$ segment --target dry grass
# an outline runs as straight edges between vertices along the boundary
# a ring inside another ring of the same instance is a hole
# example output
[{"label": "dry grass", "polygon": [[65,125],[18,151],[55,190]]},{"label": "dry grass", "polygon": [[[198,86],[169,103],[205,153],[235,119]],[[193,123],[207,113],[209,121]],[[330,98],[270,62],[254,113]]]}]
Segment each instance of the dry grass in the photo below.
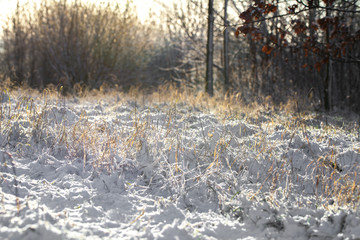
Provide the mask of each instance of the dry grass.
[{"label": "dry grass", "polygon": [[[288,154],[295,149],[305,154],[311,160],[304,171],[309,172],[318,206],[328,208],[347,206],[353,208],[358,208],[360,191],[358,175],[359,167],[354,165],[345,174],[338,161],[334,139],[341,135],[358,141],[359,128],[349,123],[339,126],[322,123],[316,114],[300,112],[274,106],[269,99],[263,104],[244,105],[238,95],[208,97],[207,95],[184,88],[180,90],[169,84],[149,93],[139,87],[130,89],[127,94],[103,89],[99,91],[81,92],[82,98],[64,98],[57,89],[49,89],[41,94],[30,90],[3,91],[3,102],[0,110],[0,123],[1,147],[23,156],[35,157],[43,151],[48,151],[53,155],[65,156],[72,161],[82,161],[85,170],[105,171],[109,173],[122,170],[124,166],[133,165],[124,159],[144,160],[144,156],[153,160],[152,167],[156,169],[158,175],[152,175],[152,169],[144,165],[144,175],[148,174],[150,184],[164,178],[176,194],[190,191],[198,184],[207,184],[214,194],[228,200],[236,197],[239,191],[238,176],[252,168],[247,159],[263,164],[257,175],[252,176],[251,180],[257,182],[256,188],[248,191],[248,198],[255,200],[264,198],[275,207],[281,206],[280,196],[290,200],[292,195],[296,195],[300,185],[305,183],[306,179],[298,179],[295,160]],[[185,125],[182,129],[176,127],[181,119],[192,117],[194,111],[211,114],[223,124],[230,122],[242,122],[256,129],[255,134],[248,138],[246,130],[240,130],[240,138],[230,131],[218,132],[213,128],[204,125],[195,131],[201,135],[200,140],[192,142],[187,140],[190,129]],[[63,117],[71,111],[68,107],[70,101],[95,101],[99,103],[113,102],[108,112],[127,104],[131,112],[122,119],[107,119],[100,117],[90,120],[84,109],[73,124],[69,124]],[[328,143],[328,152],[319,156],[314,149],[314,145]],[[226,187],[218,185],[212,178],[217,177],[226,179]],[[155,111],[163,113],[163,117],[156,122],[150,115]],[[188,167],[190,157],[197,167]],[[281,137],[274,140],[270,137],[279,132]],[[354,149],[354,157],[359,157],[360,149]],[[232,174],[222,176],[227,168]],[[305,204],[299,200],[298,206]]]}]

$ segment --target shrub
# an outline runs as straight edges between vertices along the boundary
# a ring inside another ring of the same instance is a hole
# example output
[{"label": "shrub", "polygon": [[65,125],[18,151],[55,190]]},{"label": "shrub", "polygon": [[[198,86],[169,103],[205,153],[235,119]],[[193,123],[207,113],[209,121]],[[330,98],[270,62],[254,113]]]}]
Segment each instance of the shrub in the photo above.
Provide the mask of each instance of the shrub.
[{"label": "shrub", "polygon": [[98,88],[105,82],[112,85],[117,84],[123,86],[138,82],[141,78],[141,69],[145,68],[148,61],[151,45],[148,34],[151,28],[141,24],[136,15],[131,1],[127,2],[125,6],[110,3],[106,4],[83,3],[79,1],[69,2],[65,0],[50,0],[32,5],[33,11],[29,11],[29,6],[24,6],[17,5],[16,11],[8,20],[4,27],[3,40],[4,49],[1,58],[5,67],[5,73],[15,85],[27,84],[31,87],[42,89],[50,84],[61,87],[68,92],[77,84],[91,88]]}]

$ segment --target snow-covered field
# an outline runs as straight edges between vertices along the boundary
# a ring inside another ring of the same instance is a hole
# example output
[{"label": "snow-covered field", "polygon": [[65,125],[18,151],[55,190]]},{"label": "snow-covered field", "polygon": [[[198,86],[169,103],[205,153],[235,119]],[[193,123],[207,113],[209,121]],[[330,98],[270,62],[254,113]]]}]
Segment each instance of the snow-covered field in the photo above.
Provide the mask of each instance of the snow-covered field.
[{"label": "snow-covered field", "polygon": [[49,98],[42,96],[31,98],[23,94],[3,94],[0,112],[0,239],[227,239],[360,239],[359,179],[360,155],[359,130],[357,123],[347,122],[343,125],[332,125],[342,121],[331,118],[325,124],[325,119],[306,116],[296,117],[275,115],[268,111],[259,112],[256,118],[241,114],[235,117],[217,115],[181,101],[146,104],[146,101],[120,97],[76,99]]}]

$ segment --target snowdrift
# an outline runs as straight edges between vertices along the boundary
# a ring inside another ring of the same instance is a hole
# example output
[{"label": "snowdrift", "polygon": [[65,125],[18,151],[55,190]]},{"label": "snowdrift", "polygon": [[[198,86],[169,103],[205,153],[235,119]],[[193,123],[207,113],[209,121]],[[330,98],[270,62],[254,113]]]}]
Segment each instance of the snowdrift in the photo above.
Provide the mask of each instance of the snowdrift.
[{"label": "snowdrift", "polygon": [[297,117],[275,116],[264,113],[256,119],[220,117],[184,103],[162,103],[142,105],[130,100],[119,102],[115,99],[98,101],[77,99],[62,101],[41,98],[11,97],[5,94],[2,98],[0,136],[0,239],[276,239],[360,239],[359,176],[360,146],[357,129],[326,125],[320,120]]}]

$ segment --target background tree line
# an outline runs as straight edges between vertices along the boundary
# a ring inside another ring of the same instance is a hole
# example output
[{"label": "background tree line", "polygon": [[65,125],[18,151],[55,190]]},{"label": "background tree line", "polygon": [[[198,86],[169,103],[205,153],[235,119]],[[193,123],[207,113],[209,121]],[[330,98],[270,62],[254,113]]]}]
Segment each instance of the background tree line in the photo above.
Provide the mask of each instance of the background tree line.
[{"label": "background tree line", "polygon": [[[360,16],[358,1],[259,1],[241,1],[229,0],[215,1],[188,1],[180,6],[176,5],[173,12],[168,13],[168,26],[172,42],[183,54],[177,69],[181,76],[179,80],[189,83],[196,87],[204,87],[211,94],[208,86],[212,81],[208,76],[206,57],[211,48],[207,50],[208,31],[213,31],[213,52],[214,84],[215,89],[229,90],[241,94],[242,99],[249,102],[268,97],[278,103],[285,102],[290,98],[296,98],[312,108],[330,110],[334,107],[360,111],[360,64],[360,34],[359,30]],[[208,27],[211,18],[214,18],[214,27]],[[206,12],[212,4],[213,11]],[[198,16],[193,18],[186,16]]]},{"label": "background tree line", "polygon": [[360,34],[359,30],[360,18],[359,2],[355,0],[300,0],[294,1],[186,0],[169,5],[163,5],[162,19],[151,19],[146,23],[140,23],[131,1],[123,7],[115,4],[95,5],[78,1],[73,2],[49,0],[43,2],[31,14],[25,6],[19,6],[4,28],[1,58],[4,78],[10,78],[13,83],[20,85],[25,83],[32,87],[41,89],[50,84],[62,86],[71,92],[77,87],[98,88],[103,85],[117,85],[125,89],[132,84],[142,84],[148,86],[155,86],[168,81],[210,93],[236,93],[245,102],[260,101],[271,99],[278,104],[294,99],[313,109],[350,109],[360,113]]}]

